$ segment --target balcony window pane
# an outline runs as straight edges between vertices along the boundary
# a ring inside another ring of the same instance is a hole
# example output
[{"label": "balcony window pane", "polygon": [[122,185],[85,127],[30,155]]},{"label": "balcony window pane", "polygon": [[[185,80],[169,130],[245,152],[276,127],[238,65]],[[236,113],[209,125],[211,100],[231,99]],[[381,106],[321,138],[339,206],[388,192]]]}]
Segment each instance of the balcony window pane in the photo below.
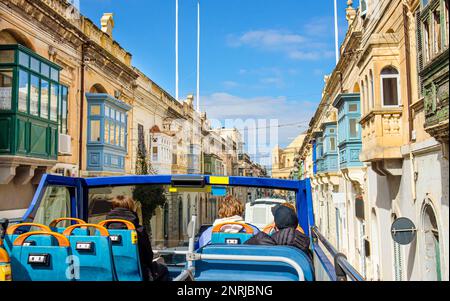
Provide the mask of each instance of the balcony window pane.
[{"label": "balcony window pane", "polygon": [[4,51],[0,51],[0,63],[8,64],[9,63],[14,63],[15,59],[14,54],[15,54],[14,50],[2,50]]},{"label": "balcony window pane", "polygon": [[31,56],[30,63],[30,67],[33,71],[37,72],[41,71],[39,70],[40,62],[38,60],[32,57]]},{"label": "balcony window pane", "polygon": [[110,122],[110,138],[109,143],[112,145],[116,144],[115,143],[114,139],[115,137],[115,126],[114,122]]},{"label": "balcony window pane", "polygon": [[19,77],[18,106],[18,110],[21,112],[27,112],[27,102],[28,98],[29,82],[29,77],[28,72],[21,70],[19,72]]},{"label": "balcony window pane", "polygon": [[49,111],[48,113],[49,107],[49,85],[48,81],[42,80],[41,81],[41,88],[40,92],[41,98],[41,103],[40,108],[41,108],[40,112],[40,116],[43,118],[48,118],[49,116]]},{"label": "balcony window pane", "polygon": [[123,112],[121,115],[121,122],[124,123],[125,123],[125,115]]},{"label": "balcony window pane", "polygon": [[111,119],[115,119],[115,110],[111,108],[110,111],[110,117]]},{"label": "balcony window pane", "polygon": [[121,142],[120,146],[123,147],[125,147],[125,128],[123,127],[121,127]]},{"label": "balcony window pane", "polygon": [[110,116],[110,108],[107,106],[105,106],[105,116],[109,118]]},{"label": "balcony window pane", "polygon": [[109,135],[110,123],[108,119],[105,119],[104,134],[105,139],[104,137],[104,139],[105,143],[109,143],[110,139],[109,137],[110,137]]},{"label": "balcony window pane", "polygon": [[66,87],[61,87],[61,112],[61,116],[60,120],[61,124],[61,133],[65,134],[68,132],[67,127],[68,106],[68,88]]},{"label": "balcony window pane", "polygon": [[115,145],[117,145],[117,147],[120,143],[120,126],[116,125],[115,136]]},{"label": "balcony window pane", "polygon": [[93,116],[97,116],[101,115],[101,106],[99,105],[91,105],[90,108],[90,115]]},{"label": "balcony window pane", "polygon": [[333,152],[336,151],[336,139],[333,137],[331,137],[330,140],[330,147],[329,151]]},{"label": "balcony window pane", "polygon": [[47,65],[43,63],[41,63],[41,74],[47,77],[49,77],[50,69],[51,68]]},{"label": "balcony window pane", "polygon": [[350,104],[349,107],[349,112],[356,112],[358,111],[358,107],[357,104]]},{"label": "balcony window pane", "polygon": [[51,84],[51,90],[50,109],[50,118],[51,120],[56,122],[58,119],[57,109],[58,107],[58,102],[59,86],[55,84]]},{"label": "balcony window pane", "polygon": [[90,123],[90,141],[93,142],[100,142],[100,124],[100,120],[91,120]]},{"label": "balcony window pane", "polygon": [[0,72],[0,110],[11,110],[12,91],[13,75],[12,71],[2,70]]},{"label": "balcony window pane", "polygon": [[358,123],[356,119],[350,119],[349,121],[350,137],[353,138],[357,138],[359,133],[358,132]]},{"label": "balcony window pane", "polygon": [[25,53],[21,51],[19,53],[19,64],[23,66],[28,68],[29,67],[29,63],[30,57]]},{"label": "balcony window pane", "polygon": [[33,75],[31,75],[30,84],[30,114],[36,116],[38,116],[39,112],[39,91],[40,83],[39,78]]},{"label": "balcony window pane", "polygon": [[50,76],[52,80],[57,81],[59,81],[59,71],[57,69],[51,68],[51,72]]}]

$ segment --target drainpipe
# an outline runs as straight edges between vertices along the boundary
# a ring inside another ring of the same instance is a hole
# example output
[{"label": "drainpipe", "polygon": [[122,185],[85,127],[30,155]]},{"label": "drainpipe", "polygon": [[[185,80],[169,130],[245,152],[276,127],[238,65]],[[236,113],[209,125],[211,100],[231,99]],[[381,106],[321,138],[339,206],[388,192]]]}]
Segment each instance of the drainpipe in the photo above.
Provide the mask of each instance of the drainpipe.
[{"label": "drainpipe", "polygon": [[83,135],[84,127],[83,129],[84,121],[83,123],[84,117],[84,112],[85,82],[85,49],[86,43],[83,43],[81,47],[82,47],[81,52],[81,69],[80,82],[81,80],[80,87],[80,112],[79,143],[79,176],[81,176],[81,172],[83,167]]},{"label": "drainpipe", "polygon": [[410,52],[411,54],[410,39],[408,29],[409,20],[408,15],[408,9],[405,4],[403,7],[403,16],[405,44],[405,61],[407,70],[406,74],[407,80],[407,93],[408,109],[407,107],[408,113],[408,138],[410,143],[412,140],[412,132],[414,127],[413,122],[413,118],[411,109],[412,99],[412,95],[411,72],[411,65]]}]

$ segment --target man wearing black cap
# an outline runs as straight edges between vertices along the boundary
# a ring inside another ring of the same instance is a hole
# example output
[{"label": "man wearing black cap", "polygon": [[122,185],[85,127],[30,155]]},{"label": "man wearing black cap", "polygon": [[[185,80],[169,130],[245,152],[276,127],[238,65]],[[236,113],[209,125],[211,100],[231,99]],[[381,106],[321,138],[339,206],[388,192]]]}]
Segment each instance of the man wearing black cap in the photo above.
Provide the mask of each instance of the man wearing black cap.
[{"label": "man wearing black cap", "polygon": [[276,229],[276,231],[271,237],[265,233],[261,232],[246,242],[246,244],[253,245],[272,245],[291,246],[296,247],[303,251],[311,257],[309,246],[310,245],[310,241],[309,237],[298,230],[298,219],[295,211],[288,207],[283,205],[279,205],[272,208],[272,215],[273,213]]}]

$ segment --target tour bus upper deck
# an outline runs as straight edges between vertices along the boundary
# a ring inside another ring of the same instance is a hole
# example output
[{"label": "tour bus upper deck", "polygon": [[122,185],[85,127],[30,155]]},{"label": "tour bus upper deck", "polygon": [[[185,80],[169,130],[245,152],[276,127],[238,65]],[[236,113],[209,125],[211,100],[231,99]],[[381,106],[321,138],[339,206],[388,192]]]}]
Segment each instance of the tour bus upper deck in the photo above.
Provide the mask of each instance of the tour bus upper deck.
[{"label": "tour bus upper deck", "polygon": [[[93,224],[103,221],[110,208],[110,199],[116,195],[122,194],[132,197],[136,187],[163,187],[163,193],[172,197],[184,193],[190,196],[197,194],[211,204],[208,211],[214,213],[217,209],[217,201],[226,194],[236,194],[245,202],[276,195],[281,191],[290,195],[285,199],[294,199],[300,225],[306,234],[312,238],[313,261],[314,269],[308,272],[307,261],[299,252],[281,248],[273,253],[274,247],[265,250],[242,246],[211,246],[195,251],[193,247],[196,231],[203,225],[198,223],[197,215],[204,215],[204,208],[197,208],[191,211],[190,200],[185,205],[186,198],[175,199],[177,206],[172,206],[170,210],[180,210],[178,218],[183,215],[190,217],[177,223],[181,226],[179,241],[167,242],[167,232],[157,237],[163,244],[155,246],[155,253],[176,259],[172,266],[168,263],[174,278],[181,280],[191,277],[200,280],[221,280],[210,276],[209,267],[213,264],[225,261],[232,268],[226,271],[220,270],[224,280],[230,279],[226,274],[246,266],[251,272],[255,262],[263,263],[277,273],[266,273],[275,280],[337,280],[336,271],[332,263],[335,254],[321,248],[314,231],[315,227],[309,180],[301,181],[280,180],[263,178],[196,176],[129,176],[98,178],[72,178],[49,175],[45,175],[28,210],[22,220],[29,222],[48,224],[51,220],[61,217],[77,218]],[[164,232],[178,222],[172,220],[170,226],[168,217],[169,205],[161,209],[164,220]],[[246,275],[247,280],[260,279],[250,272]],[[216,215],[212,214],[207,222],[212,223]],[[191,226],[191,214],[193,221],[197,221],[197,225]],[[242,191],[238,189],[249,189],[254,192]],[[186,258],[186,263],[179,259],[183,256]],[[62,226],[69,226],[71,221]],[[315,276],[308,273],[315,271]],[[59,202],[54,200],[64,200]]]}]

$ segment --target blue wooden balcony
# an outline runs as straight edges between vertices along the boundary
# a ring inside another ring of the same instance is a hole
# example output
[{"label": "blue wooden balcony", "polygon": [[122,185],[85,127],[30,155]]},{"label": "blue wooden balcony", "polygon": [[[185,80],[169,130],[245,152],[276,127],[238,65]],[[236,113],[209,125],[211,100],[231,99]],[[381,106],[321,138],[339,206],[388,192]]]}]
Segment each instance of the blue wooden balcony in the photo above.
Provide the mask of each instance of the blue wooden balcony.
[{"label": "blue wooden balcony", "polygon": [[343,169],[355,167],[362,167],[363,163],[359,159],[362,147],[362,131],[360,123],[361,115],[361,109],[360,94],[340,94],[334,101],[333,106],[338,109],[338,143],[340,162],[340,169]]}]

